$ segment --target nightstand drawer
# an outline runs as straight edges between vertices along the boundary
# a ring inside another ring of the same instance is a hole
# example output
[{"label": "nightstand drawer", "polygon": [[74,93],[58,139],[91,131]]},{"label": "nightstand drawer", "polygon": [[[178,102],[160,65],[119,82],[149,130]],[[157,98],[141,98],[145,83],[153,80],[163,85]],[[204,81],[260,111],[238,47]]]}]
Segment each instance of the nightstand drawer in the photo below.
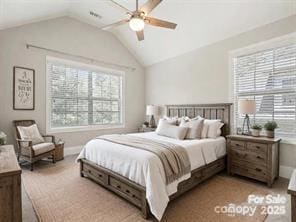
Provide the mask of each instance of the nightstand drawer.
[{"label": "nightstand drawer", "polygon": [[238,161],[240,162],[233,162],[232,168],[231,171],[233,173],[245,176],[262,181],[266,181],[267,175],[266,167],[263,166],[250,164],[246,162]]},{"label": "nightstand drawer", "polygon": [[231,147],[231,148],[243,150],[245,150],[245,142],[233,140],[230,141]]},{"label": "nightstand drawer", "polygon": [[247,145],[247,149],[252,152],[259,153],[267,153],[267,144],[263,144],[259,143],[248,142]]},{"label": "nightstand drawer", "polygon": [[266,166],[267,164],[267,155],[264,153],[257,153],[245,151],[231,149],[230,152],[231,157],[232,155],[232,159],[237,160],[235,159],[240,160],[247,161],[250,163],[254,164],[258,164]]}]

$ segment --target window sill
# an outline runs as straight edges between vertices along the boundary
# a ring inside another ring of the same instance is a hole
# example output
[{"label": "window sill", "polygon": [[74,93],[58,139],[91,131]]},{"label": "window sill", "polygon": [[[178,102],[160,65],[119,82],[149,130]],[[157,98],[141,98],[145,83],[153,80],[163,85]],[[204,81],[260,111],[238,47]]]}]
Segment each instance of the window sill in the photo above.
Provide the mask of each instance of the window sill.
[{"label": "window sill", "polygon": [[90,126],[80,127],[82,126],[77,127],[73,127],[57,128],[47,129],[47,133],[63,133],[78,132],[82,132],[98,130],[103,130],[116,129],[120,129],[125,128],[125,125],[123,124],[121,125],[102,125]]},{"label": "window sill", "polygon": [[281,143],[291,145],[296,145],[296,140],[294,139],[283,139],[282,138]]}]

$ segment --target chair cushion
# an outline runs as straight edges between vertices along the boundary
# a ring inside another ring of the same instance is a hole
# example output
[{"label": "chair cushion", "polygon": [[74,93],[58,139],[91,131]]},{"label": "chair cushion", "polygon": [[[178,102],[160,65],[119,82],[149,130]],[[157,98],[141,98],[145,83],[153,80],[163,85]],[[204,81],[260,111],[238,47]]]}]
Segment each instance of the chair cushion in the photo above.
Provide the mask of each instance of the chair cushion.
[{"label": "chair cushion", "polygon": [[54,149],[55,149],[55,145],[52,143],[41,143],[37,144],[32,146],[34,147],[32,147],[34,151],[35,155],[39,155],[45,153]]},{"label": "chair cushion", "polygon": [[21,139],[26,140],[31,140],[33,145],[44,142],[44,140],[40,133],[36,124],[34,124],[32,125],[27,127],[21,126],[17,126],[17,128],[19,132]]}]

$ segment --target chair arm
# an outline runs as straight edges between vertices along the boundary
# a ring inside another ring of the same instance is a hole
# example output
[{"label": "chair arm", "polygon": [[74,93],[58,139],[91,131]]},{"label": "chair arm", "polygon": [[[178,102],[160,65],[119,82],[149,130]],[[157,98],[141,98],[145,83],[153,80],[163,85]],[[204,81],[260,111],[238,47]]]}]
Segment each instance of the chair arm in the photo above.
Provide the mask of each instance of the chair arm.
[{"label": "chair arm", "polygon": [[55,136],[51,135],[42,135],[43,138],[51,138],[51,142],[55,144]]},{"label": "chair arm", "polygon": [[16,139],[20,147],[22,147],[24,143],[28,143],[29,144],[25,147],[32,147],[32,141],[30,140],[20,139]]},{"label": "chair arm", "polygon": [[19,156],[23,154],[22,150],[28,150],[30,157],[33,157],[34,153],[33,147],[32,147],[33,145],[31,140],[17,139],[16,138],[18,145],[18,159],[19,157]]}]

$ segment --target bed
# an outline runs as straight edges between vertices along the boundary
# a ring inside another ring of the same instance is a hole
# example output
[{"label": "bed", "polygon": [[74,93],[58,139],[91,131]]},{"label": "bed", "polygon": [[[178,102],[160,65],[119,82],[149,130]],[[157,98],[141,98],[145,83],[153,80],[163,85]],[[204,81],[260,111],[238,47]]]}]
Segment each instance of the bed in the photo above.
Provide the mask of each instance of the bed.
[{"label": "bed", "polygon": [[150,212],[158,219],[160,220],[169,201],[175,198],[194,187],[201,182],[221,171],[225,168],[226,144],[224,137],[229,133],[230,127],[230,108],[231,104],[210,104],[208,105],[170,105],[166,106],[166,112],[167,116],[183,116],[194,117],[198,115],[208,119],[220,119],[224,124],[222,131],[221,137],[213,139],[189,140],[178,140],[166,137],[160,136],[153,132],[137,134],[129,134],[132,136],[165,141],[177,144],[185,148],[188,154],[191,165],[191,173],[187,174],[170,184],[165,184],[162,179],[164,174],[162,165],[157,156],[142,150],[138,150],[131,147],[96,139],[90,141],[85,147],[78,157],[80,164],[80,176],[89,178],[117,194],[141,209],[144,218],[148,218]]}]

